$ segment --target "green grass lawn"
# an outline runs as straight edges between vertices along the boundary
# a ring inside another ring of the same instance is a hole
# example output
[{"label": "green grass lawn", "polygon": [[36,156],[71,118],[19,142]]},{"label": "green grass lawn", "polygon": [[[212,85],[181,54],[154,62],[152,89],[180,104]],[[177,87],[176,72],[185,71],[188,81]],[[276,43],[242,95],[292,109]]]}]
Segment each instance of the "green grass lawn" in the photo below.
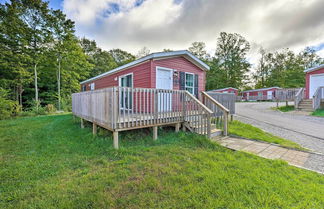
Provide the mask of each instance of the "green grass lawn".
[{"label": "green grass lawn", "polygon": [[290,105],[286,106],[287,105],[283,106],[275,107],[272,109],[277,110],[278,110],[282,112],[287,112],[295,110],[295,109],[294,105]]},{"label": "green grass lawn", "polygon": [[112,135],[105,131],[100,131],[99,137],[92,137],[90,125],[84,129],[79,129],[79,124],[73,122],[71,115],[53,115],[0,121],[0,208],[323,208],[324,202],[324,179],[323,175],[293,167],[284,162],[264,159],[245,153],[231,151],[211,142],[204,137],[193,134],[181,133],[174,133],[173,129],[160,131],[159,138],[156,142],[152,142],[151,131],[147,130],[127,132],[121,134],[120,150],[112,149]]},{"label": "green grass lawn", "polygon": [[278,144],[285,147],[297,149],[302,150],[307,150],[298,144],[294,142],[281,138],[282,137],[275,136],[260,129],[251,125],[240,122],[240,121],[235,120],[229,123],[229,133],[235,135],[256,140],[272,143]]},{"label": "green grass lawn", "polygon": [[324,117],[324,109],[319,109],[315,111],[310,115],[317,116]]}]

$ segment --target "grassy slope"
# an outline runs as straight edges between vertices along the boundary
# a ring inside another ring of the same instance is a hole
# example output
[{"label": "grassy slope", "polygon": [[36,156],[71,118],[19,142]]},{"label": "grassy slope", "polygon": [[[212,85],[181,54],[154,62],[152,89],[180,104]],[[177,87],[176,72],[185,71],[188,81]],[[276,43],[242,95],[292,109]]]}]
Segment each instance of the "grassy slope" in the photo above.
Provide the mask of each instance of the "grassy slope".
[{"label": "grassy slope", "polygon": [[317,116],[324,117],[324,109],[319,109],[315,111],[312,113],[312,115]]},{"label": "grassy slope", "polygon": [[234,121],[230,122],[229,127],[229,133],[232,134],[243,137],[262,141],[278,144],[283,146],[297,149],[302,150],[306,150],[303,148],[298,144],[294,142],[275,136],[260,129],[251,125],[240,122],[241,121]]},{"label": "grassy slope", "polygon": [[145,130],[122,134],[121,149],[117,151],[112,149],[112,140],[110,135],[102,131],[100,137],[92,137],[90,127],[80,130],[79,124],[73,123],[71,115],[58,115],[15,119],[0,122],[0,208],[133,208],[258,208],[321,208],[324,204],[324,176],[315,173],[292,167],[283,162],[268,160],[240,152],[233,152],[210,142],[203,137],[192,134],[162,132],[157,142],[152,141],[150,132]]}]

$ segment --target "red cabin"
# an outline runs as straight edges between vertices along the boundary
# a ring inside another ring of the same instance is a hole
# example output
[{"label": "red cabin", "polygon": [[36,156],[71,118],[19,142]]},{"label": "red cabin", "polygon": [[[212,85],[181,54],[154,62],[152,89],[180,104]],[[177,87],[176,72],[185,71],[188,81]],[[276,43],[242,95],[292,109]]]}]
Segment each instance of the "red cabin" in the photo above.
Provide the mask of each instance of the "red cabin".
[{"label": "red cabin", "polygon": [[115,86],[138,88],[154,88],[161,89],[182,90],[186,90],[198,97],[200,91],[205,91],[206,75],[206,71],[209,70],[209,66],[189,52],[185,50],[180,51],[164,52],[154,53],[149,55],[97,76],[89,79],[80,83],[82,91],[85,91],[98,89]]},{"label": "red cabin", "polygon": [[234,93],[236,97],[237,95],[238,97],[238,89],[232,87],[228,87],[226,88],[211,90],[209,92],[224,93]]},{"label": "red cabin", "polygon": [[243,91],[242,94],[243,100],[251,101],[266,100],[272,100],[275,96],[275,91],[282,88],[276,87],[270,87],[268,88],[264,88],[251,90]]},{"label": "red cabin", "polygon": [[305,70],[304,72],[306,72],[306,98],[308,99],[312,99],[317,89],[324,86],[324,63],[323,65]]}]

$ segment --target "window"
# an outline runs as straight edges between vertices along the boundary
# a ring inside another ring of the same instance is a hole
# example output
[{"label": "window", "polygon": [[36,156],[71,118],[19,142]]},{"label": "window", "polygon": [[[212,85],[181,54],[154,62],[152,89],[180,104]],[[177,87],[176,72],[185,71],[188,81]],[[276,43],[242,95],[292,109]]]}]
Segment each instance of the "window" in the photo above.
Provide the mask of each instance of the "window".
[{"label": "window", "polygon": [[[129,91],[121,90],[120,95],[120,107],[125,110],[127,109],[128,110],[132,109],[132,100],[133,102],[132,93]],[[119,86],[122,87],[133,87],[133,73],[125,75],[119,77]]]},{"label": "window", "polygon": [[133,83],[133,81],[132,74],[127,74],[129,75],[125,75],[120,77],[120,82],[119,80],[120,84],[119,83],[120,87],[132,87]]},{"label": "window", "polygon": [[82,91],[86,91],[86,85],[82,85]]},{"label": "window", "polygon": [[185,90],[186,90],[190,93],[194,95],[194,74],[188,73],[187,73],[185,75]]},{"label": "window", "polygon": [[90,86],[90,90],[94,90],[95,88],[95,83],[91,83]]}]

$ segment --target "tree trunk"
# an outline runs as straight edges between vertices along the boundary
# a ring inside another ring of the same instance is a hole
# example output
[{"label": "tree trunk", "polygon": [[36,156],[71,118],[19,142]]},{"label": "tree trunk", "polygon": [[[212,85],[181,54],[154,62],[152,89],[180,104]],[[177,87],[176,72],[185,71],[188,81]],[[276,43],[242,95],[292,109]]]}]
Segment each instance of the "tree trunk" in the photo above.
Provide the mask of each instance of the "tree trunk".
[{"label": "tree trunk", "polygon": [[35,84],[35,97],[36,107],[38,111],[38,99],[39,101],[38,96],[38,86],[37,71],[37,64],[35,64],[34,67]]},{"label": "tree trunk", "polygon": [[61,100],[60,87],[60,83],[61,69],[60,70],[61,66],[61,62],[59,59],[58,66],[58,72],[57,77],[58,93],[58,110],[61,110]]}]

